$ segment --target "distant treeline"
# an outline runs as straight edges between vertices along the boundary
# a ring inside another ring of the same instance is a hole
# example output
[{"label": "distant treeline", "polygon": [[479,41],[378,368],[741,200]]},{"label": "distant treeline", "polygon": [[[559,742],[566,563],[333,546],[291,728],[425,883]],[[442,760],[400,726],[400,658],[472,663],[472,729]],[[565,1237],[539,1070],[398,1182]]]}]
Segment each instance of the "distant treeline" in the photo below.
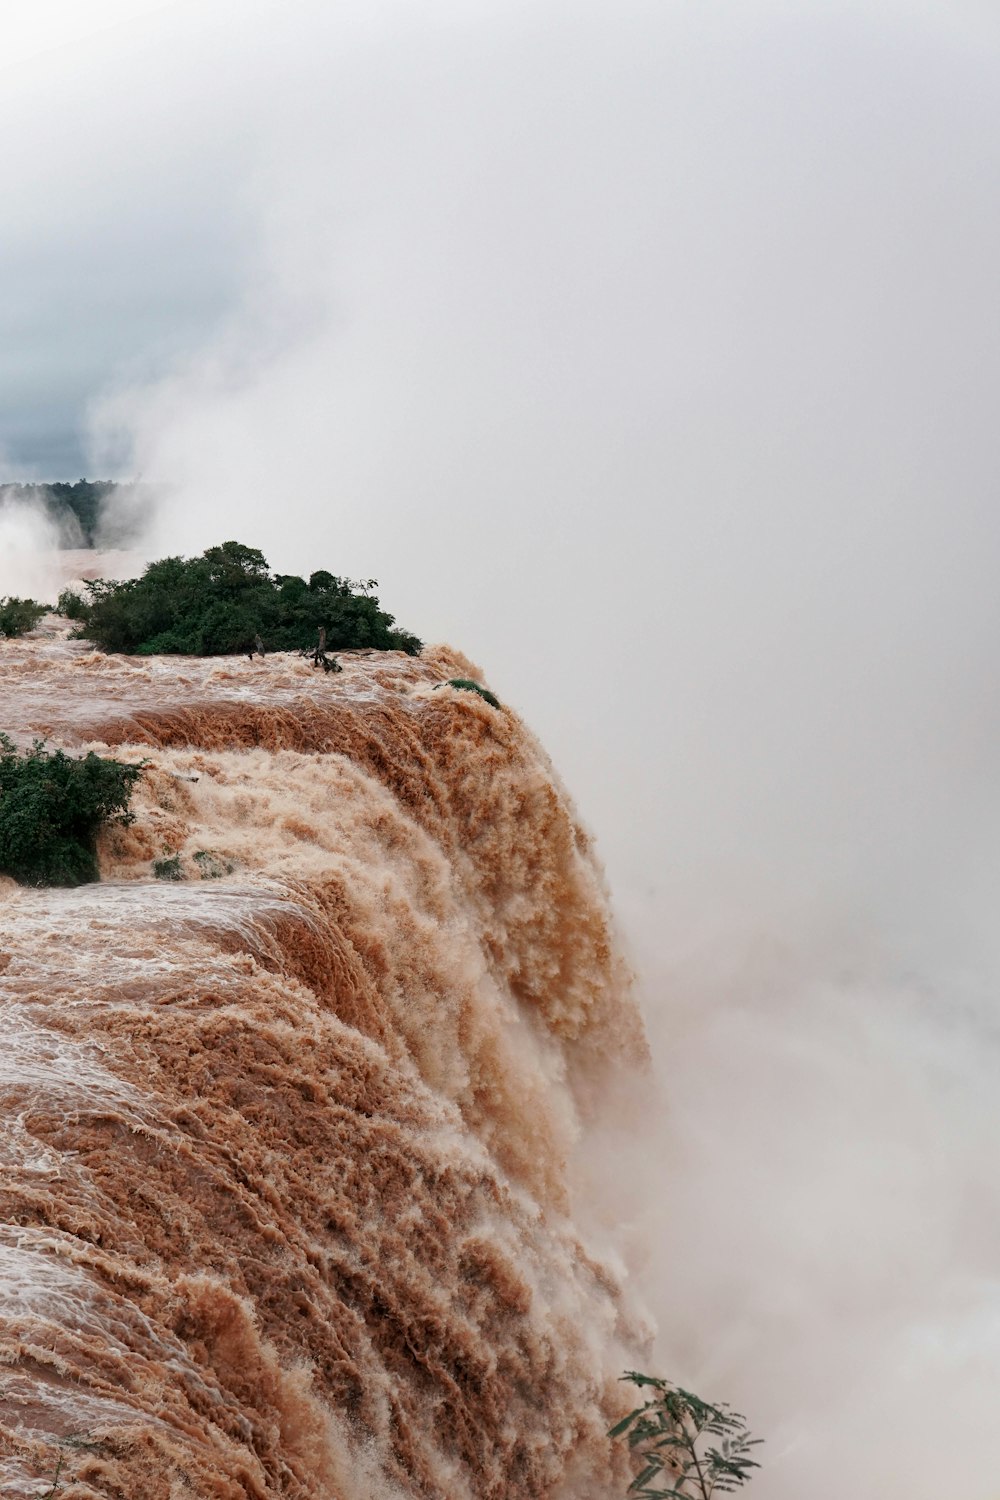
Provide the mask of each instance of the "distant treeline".
[{"label": "distant treeline", "polygon": [[7,501],[28,501],[36,505],[59,525],[65,534],[68,530],[67,543],[77,539],[72,536],[74,518],[79,527],[79,545],[90,547],[95,545],[100,516],[107,499],[118,491],[125,493],[134,492],[137,486],[106,480],[93,481],[84,478],[75,482],[31,483],[14,483],[0,484],[0,508]]}]

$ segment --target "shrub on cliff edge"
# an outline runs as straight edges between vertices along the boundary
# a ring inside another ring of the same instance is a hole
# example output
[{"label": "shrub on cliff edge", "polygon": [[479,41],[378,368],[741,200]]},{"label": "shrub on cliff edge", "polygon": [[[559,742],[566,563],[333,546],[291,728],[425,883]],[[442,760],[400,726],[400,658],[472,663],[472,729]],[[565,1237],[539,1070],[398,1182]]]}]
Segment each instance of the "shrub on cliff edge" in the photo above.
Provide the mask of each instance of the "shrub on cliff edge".
[{"label": "shrub on cliff edge", "polygon": [[62,594],[58,605],[65,615],[79,622],[77,633],[109,652],[211,656],[253,651],[258,636],[267,650],[303,650],[315,646],[319,629],[325,629],[327,649],[373,648],[418,654],[422,642],[397,626],[371,591],[374,579],[359,584],[320,569],[306,578],[272,573],[261,551],[230,540],[194,558],[171,557],[149,564],[141,577],[120,582],[98,580],[86,584],[82,595]]},{"label": "shrub on cliff edge", "polygon": [[108,823],[127,824],[134,820],[128,809],[132,790],[142,769],[91,753],[76,759],[59,750],[49,752],[40,740],[22,756],[8,736],[0,734],[0,872],[26,885],[73,886],[99,879],[95,840],[101,826]]}]

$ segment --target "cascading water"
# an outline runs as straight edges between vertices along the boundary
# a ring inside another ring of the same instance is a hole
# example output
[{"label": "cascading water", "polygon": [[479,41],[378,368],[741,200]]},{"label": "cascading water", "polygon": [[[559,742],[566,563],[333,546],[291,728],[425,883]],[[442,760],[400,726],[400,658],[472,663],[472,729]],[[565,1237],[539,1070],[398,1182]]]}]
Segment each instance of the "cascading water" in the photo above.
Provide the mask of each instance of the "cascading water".
[{"label": "cascading water", "polygon": [[0,646],[0,722],[18,740],[103,748],[147,768],[134,800],[135,824],[103,836],[101,884],[72,891],[3,888],[0,904],[0,1183],[0,1494],[41,1495],[58,1471],[61,1498],[358,1500],[417,1495],[449,1500],[612,1495],[627,1485],[605,1433],[624,1400],[615,1380],[637,1346],[615,1265],[588,1248],[575,1225],[568,1162],[578,1137],[624,1068],[640,1074],[646,1047],[589,842],[544,754],[512,713],[440,682],[476,669],[445,649],[408,657],[348,653],[338,677],[287,656],[258,661],[124,660],[97,655],[52,627],[46,636]]}]

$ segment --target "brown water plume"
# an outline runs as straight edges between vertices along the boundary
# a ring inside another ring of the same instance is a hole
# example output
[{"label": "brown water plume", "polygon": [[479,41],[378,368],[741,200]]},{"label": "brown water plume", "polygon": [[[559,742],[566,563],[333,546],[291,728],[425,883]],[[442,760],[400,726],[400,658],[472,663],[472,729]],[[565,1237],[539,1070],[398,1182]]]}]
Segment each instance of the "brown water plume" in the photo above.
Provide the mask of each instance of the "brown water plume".
[{"label": "brown water plume", "polygon": [[545,756],[514,714],[438,682],[476,669],[445,650],[408,658],[345,654],[343,674],[329,679],[293,656],[259,662],[121,661],[89,653],[52,624],[38,639],[0,646],[0,715],[15,736],[103,746],[146,766],[131,827],[104,837],[101,885],[70,891],[3,890],[0,906],[0,996],[5,1024],[0,1069],[0,1494],[40,1495],[59,1467],[59,1496],[159,1500],[290,1496],[297,1500],[605,1496],[622,1488],[605,1432],[622,1399],[614,1381],[636,1344],[616,1268],[586,1245],[574,1222],[569,1162],[580,1135],[620,1076],[645,1060],[644,1042],[589,841]]}]

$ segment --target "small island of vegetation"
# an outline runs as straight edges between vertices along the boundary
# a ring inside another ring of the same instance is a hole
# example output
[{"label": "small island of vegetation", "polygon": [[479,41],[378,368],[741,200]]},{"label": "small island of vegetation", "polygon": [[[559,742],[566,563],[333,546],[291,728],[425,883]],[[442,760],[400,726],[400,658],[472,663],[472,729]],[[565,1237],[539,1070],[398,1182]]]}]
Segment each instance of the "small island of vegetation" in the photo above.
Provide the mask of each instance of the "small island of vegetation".
[{"label": "small island of vegetation", "polygon": [[59,611],[78,623],[77,636],[89,640],[105,651],[140,655],[177,654],[208,656],[252,652],[259,641],[267,651],[307,650],[315,645],[319,632],[325,632],[325,645],[329,650],[369,648],[418,654],[422,644],[417,637],[397,627],[393,616],[382,609],[374,592],[376,580],[357,583],[321,569],[308,577],[272,573],[263,552],[235,541],[228,541],[193,558],[169,557],[148,565],[141,577],[120,582],[97,580],[86,584],[82,594],[67,590],[59,597]]}]

